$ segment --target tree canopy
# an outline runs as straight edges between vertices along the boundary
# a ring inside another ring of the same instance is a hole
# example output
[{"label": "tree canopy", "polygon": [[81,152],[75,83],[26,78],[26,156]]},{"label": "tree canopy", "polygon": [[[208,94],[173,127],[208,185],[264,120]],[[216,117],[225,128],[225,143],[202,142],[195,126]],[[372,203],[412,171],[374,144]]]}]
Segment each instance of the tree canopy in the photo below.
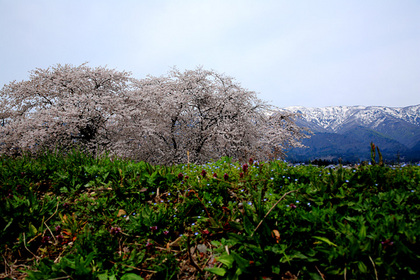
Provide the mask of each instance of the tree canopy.
[{"label": "tree canopy", "polygon": [[226,156],[238,159],[251,156],[256,158],[283,157],[285,148],[301,146],[300,141],[306,135],[293,121],[294,115],[283,112],[257,98],[257,93],[243,88],[232,78],[216,72],[199,68],[183,71],[172,69],[167,76],[134,79],[130,73],[102,67],[92,68],[83,63],[81,66],[59,65],[44,69],[33,70],[28,81],[12,82],[1,89],[0,94],[0,153],[5,154],[19,153],[23,151],[37,152],[46,149],[79,147],[96,154],[107,152],[120,156],[146,161],[157,164],[170,164],[190,161],[200,163]]}]

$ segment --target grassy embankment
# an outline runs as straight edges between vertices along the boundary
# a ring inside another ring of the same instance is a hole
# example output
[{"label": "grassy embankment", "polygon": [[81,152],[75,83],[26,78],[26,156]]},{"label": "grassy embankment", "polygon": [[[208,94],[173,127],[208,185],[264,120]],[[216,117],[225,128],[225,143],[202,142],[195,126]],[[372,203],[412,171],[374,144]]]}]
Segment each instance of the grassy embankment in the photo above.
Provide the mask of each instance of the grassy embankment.
[{"label": "grassy embankment", "polygon": [[50,153],[38,158],[0,158],[0,227],[1,253],[4,265],[0,270],[1,277],[23,277],[25,270],[27,279],[187,279],[255,279],[334,279],[411,279],[419,274],[420,250],[420,167],[355,166],[350,168],[327,169],[314,166],[289,166],[283,162],[249,162],[245,165],[225,159],[203,165],[153,166],[143,162],[135,162],[105,157],[95,159],[79,152],[74,152],[66,156]]}]

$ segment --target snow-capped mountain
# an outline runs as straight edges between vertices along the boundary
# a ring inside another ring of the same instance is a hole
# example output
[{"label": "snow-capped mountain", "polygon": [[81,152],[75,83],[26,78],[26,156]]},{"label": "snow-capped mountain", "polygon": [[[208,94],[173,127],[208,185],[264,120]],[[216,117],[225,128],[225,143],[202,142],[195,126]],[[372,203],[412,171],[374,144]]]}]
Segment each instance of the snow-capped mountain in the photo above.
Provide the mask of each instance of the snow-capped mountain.
[{"label": "snow-capped mountain", "polygon": [[420,105],[414,105],[416,106],[400,107],[368,106],[334,106],[319,108],[309,108],[298,106],[286,107],[285,110],[300,114],[302,119],[310,125],[312,129],[323,131],[336,132],[346,126],[355,124],[373,128],[377,127],[382,123],[393,119],[400,120],[419,126],[420,124]]},{"label": "snow-capped mountain", "polygon": [[[371,141],[383,148],[384,152],[391,158],[400,157],[420,159],[420,105],[404,107],[366,106],[341,106],[317,108],[308,108],[297,106],[283,108],[283,110],[296,113],[300,116],[295,121],[300,126],[309,128],[314,134],[311,139],[305,140],[304,144],[310,148],[303,150],[295,149],[290,152],[292,157],[299,153],[305,156],[315,157],[346,158],[351,149],[351,160],[366,158],[370,156],[364,149]],[[364,156],[360,155],[363,151]]]}]

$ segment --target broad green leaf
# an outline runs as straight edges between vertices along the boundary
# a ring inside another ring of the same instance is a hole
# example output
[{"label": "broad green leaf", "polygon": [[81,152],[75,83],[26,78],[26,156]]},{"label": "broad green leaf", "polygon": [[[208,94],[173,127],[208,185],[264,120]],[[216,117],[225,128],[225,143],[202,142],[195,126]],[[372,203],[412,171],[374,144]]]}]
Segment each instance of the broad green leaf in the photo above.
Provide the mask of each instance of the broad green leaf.
[{"label": "broad green leaf", "polygon": [[342,273],[340,269],[336,269],[334,270],[330,270],[329,269],[328,274],[336,275],[340,275]]},{"label": "broad green leaf", "polygon": [[227,254],[223,255],[221,257],[217,258],[217,262],[218,261],[226,265],[228,268],[229,269],[231,268],[234,261],[234,259],[232,255],[228,255]]},{"label": "broad green leaf", "polygon": [[320,240],[328,244],[329,245],[336,247],[338,246],[332,242],[328,239],[324,237],[317,236],[313,236],[313,238]]},{"label": "broad green leaf", "polygon": [[106,271],[105,273],[99,274],[98,277],[99,280],[108,280],[109,278],[108,279],[108,274]]},{"label": "broad green leaf", "polygon": [[360,229],[359,236],[360,239],[365,239],[367,234],[367,227],[364,225],[362,225]]},{"label": "broad green leaf", "polygon": [[241,268],[238,268],[235,273],[235,278],[233,279],[239,279],[239,277],[243,272]]},{"label": "broad green leaf", "polygon": [[121,278],[121,280],[142,280],[144,279],[140,276],[134,273],[128,273],[124,274]]},{"label": "broad green leaf", "polygon": [[276,274],[280,274],[280,270],[281,272],[280,267],[276,266],[274,267],[273,265],[272,269],[272,273]]},{"label": "broad green leaf", "polygon": [[285,250],[286,252],[287,246],[286,244],[275,244],[272,248],[273,253],[278,254],[284,254]]},{"label": "broad green leaf", "polygon": [[231,254],[238,265],[240,269],[244,269],[245,270],[249,265],[249,260],[247,260],[242,257],[238,254],[234,252],[231,252]]},{"label": "broad green leaf", "polygon": [[37,233],[38,232],[34,225],[33,226],[31,222],[29,225],[29,230],[31,234],[35,236]]},{"label": "broad green leaf", "polygon": [[363,273],[367,273],[367,267],[364,263],[359,261],[358,263],[358,267],[359,271]]},{"label": "broad green leaf", "polygon": [[316,273],[310,272],[307,274],[309,274],[311,279],[316,280],[323,280],[323,278],[318,274],[320,273]]},{"label": "broad green leaf", "polygon": [[308,259],[308,257],[302,253],[300,252],[296,252],[290,257],[294,259],[296,258],[299,259]]},{"label": "broad green leaf", "polygon": [[222,276],[224,276],[226,273],[227,272],[226,269],[222,268],[219,268],[215,267],[213,268],[205,268],[205,270],[217,275]]}]

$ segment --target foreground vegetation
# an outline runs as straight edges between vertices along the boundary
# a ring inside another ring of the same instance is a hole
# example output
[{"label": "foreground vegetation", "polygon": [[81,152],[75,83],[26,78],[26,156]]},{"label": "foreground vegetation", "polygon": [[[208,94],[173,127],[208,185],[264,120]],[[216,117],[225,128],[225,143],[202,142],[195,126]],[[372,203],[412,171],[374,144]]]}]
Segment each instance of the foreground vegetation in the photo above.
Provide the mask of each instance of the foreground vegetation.
[{"label": "foreground vegetation", "polygon": [[36,279],[228,279],[413,279],[419,273],[420,251],[420,169],[417,165],[393,168],[381,165],[327,168],[312,166],[290,166],[282,161],[258,162],[251,159],[246,163],[231,162],[228,157],[203,165],[152,166],[144,162],[133,162],[105,156],[98,160],[76,150],[69,154],[47,153],[38,157],[0,158],[0,250],[4,264],[0,271],[0,277]]}]

